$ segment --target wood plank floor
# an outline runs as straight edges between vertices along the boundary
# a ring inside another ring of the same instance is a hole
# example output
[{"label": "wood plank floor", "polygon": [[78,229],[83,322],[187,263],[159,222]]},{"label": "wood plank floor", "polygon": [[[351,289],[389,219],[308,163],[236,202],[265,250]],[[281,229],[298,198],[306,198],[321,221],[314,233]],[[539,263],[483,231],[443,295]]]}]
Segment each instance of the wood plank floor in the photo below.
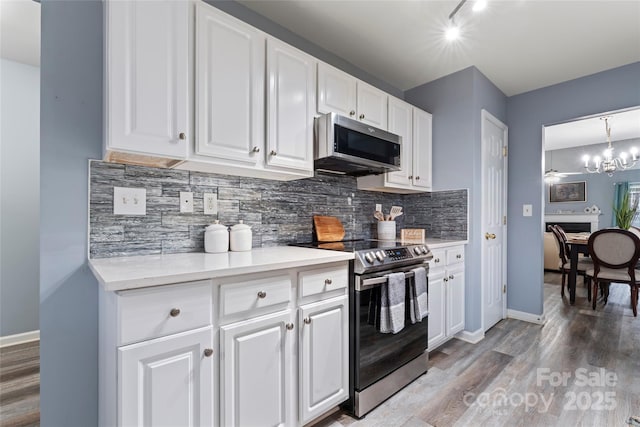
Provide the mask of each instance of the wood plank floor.
[{"label": "wood plank floor", "polygon": [[0,349],[0,426],[5,427],[40,426],[40,413],[39,409],[40,397],[40,374],[39,341],[1,348]]},{"label": "wood plank floor", "polygon": [[545,302],[546,324],[542,326],[511,319],[503,320],[487,332],[484,340],[474,345],[454,339],[431,353],[429,371],[359,421],[339,412],[319,422],[313,427],[368,426],[393,426],[414,427],[437,426],[625,426],[631,415],[640,416],[640,317],[634,319],[630,306],[629,285],[613,284],[606,307],[599,300],[596,312],[592,310],[579,279],[576,304],[570,307],[567,293],[564,299],[560,296],[560,274],[545,272]]}]

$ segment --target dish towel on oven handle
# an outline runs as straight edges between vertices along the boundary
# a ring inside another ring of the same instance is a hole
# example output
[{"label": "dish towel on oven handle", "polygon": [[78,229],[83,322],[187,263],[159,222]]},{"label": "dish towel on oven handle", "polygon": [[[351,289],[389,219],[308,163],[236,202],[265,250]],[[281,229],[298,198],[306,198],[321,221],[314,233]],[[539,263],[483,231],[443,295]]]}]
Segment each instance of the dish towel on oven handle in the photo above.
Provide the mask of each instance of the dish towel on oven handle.
[{"label": "dish towel on oven handle", "polygon": [[392,273],[387,276],[387,282],[381,286],[381,299],[380,322],[380,332],[385,333],[397,333],[404,328],[405,314],[405,273]]},{"label": "dish towel on oven handle", "polygon": [[414,278],[411,282],[410,289],[410,296],[409,300],[410,308],[410,318],[412,323],[421,322],[423,318],[428,315],[428,304],[427,281],[426,269],[423,267],[419,267],[411,270],[414,274]]}]

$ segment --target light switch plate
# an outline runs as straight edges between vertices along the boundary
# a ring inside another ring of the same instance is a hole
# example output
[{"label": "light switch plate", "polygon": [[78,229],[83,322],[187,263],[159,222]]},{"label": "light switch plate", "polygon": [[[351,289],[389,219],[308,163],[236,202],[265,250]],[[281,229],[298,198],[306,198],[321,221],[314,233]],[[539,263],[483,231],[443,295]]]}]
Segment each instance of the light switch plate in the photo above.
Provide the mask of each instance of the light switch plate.
[{"label": "light switch plate", "polygon": [[191,192],[180,192],[180,212],[183,213],[193,213],[193,193]]},{"label": "light switch plate", "polygon": [[213,215],[217,214],[218,210],[217,195],[216,193],[204,193],[203,196],[204,214],[209,215]]},{"label": "light switch plate", "polygon": [[142,216],[146,215],[146,188],[114,187],[113,210],[114,215],[135,215]]},{"label": "light switch plate", "polygon": [[527,217],[531,217],[532,215],[532,205],[530,204],[524,204],[523,207],[523,216]]}]

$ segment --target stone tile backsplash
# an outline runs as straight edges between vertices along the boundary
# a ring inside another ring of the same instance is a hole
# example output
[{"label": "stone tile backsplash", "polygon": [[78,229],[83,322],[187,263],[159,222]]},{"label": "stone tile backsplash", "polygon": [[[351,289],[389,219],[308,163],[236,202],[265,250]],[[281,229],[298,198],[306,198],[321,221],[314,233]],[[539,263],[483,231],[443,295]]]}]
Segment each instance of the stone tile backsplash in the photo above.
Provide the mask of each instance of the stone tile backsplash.
[{"label": "stone tile backsplash", "polygon": [[[448,191],[410,195],[402,195],[357,190],[356,178],[318,174],[312,178],[286,182],[213,174],[91,161],[90,166],[90,220],[89,243],[91,258],[185,252],[202,252],[204,248],[204,229],[216,219],[226,225],[233,225],[241,219],[253,229],[253,247],[270,246],[313,240],[313,215],[330,215],[339,217],[346,230],[345,239],[362,238],[375,238],[376,221],[372,216],[376,203],[381,203],[386,213],[392,205],[403,206],[404,215],[397,218],[397,228],[425,228],[429,237],[467,239],[467,190]],[[146,188],[146,216],[117,216],[113,214],[113,186]],[[203,215],[203,193],[216,193],[218,198],[218,215]],[[194,196],[194,213],[179,213],[179,195],[180,191],[192,191]]]}]

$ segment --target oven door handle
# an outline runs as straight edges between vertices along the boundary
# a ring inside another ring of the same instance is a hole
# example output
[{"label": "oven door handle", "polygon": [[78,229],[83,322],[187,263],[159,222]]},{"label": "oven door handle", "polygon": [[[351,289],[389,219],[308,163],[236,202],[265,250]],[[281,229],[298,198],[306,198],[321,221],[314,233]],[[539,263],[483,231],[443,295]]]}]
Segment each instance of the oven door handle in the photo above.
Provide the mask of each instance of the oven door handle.
[{"label": "oven door handle", "polygon": [[[382,284],[387,283],[388,279],[388,274],[383,276],[365,279],[358,283],[356,287],[356,291],[361,291],[369,289],[378,286]],[[412,270],[404,273],[406,279],[414,276],[415,274]]]}]

